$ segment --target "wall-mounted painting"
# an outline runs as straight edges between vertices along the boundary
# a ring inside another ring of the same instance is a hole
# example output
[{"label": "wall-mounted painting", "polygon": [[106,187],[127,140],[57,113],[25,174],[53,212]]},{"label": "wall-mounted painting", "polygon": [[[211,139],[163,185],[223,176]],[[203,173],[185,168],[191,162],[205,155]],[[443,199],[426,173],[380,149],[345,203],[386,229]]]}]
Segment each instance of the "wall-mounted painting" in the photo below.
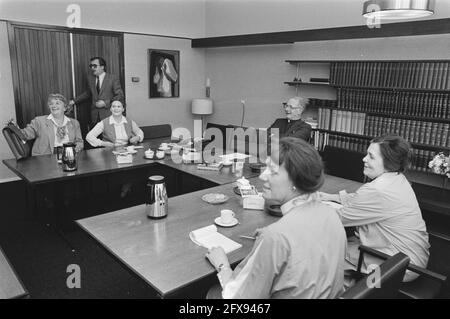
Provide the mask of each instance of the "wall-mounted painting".
[{"label": "wall-mounted painting", "polygon": [[164,98],[179,97],[180,88],[179,87],[180,78],[179,71],[180,70],[179,51],[154,49],[148,49],[149,81],[149,98]]}]

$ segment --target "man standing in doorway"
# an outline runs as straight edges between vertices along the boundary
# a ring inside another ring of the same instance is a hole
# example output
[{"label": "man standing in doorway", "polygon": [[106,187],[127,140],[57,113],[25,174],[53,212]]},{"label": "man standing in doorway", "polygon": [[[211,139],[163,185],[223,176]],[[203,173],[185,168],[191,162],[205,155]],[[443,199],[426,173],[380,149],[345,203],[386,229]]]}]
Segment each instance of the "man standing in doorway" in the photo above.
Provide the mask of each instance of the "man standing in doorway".
[{"label": "man standing in doorway", "polygon": [[112,100],[118,100],[124,103],[124,94],[120,84],[119,78],[115,74],[106,73],[106,61],[101,57],[94,57],[90,59],[89,67],[93,76],[88,76],[88,89],[69,102],[71,108],[74,104],[78,104],[92,98],[91,109],[91,116],[90,129],[98,122],[111,115],[110,106]]}]

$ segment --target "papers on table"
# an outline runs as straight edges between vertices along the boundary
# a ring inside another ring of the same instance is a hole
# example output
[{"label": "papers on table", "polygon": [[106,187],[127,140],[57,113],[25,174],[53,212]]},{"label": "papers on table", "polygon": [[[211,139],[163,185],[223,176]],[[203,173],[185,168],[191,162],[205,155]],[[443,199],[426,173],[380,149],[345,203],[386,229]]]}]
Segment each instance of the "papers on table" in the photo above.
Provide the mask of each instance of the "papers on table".
[{"label": "papers on table", "polygon": [[243,246],[218,232],[217,231],[217,227],[214,225],[210,225],[190,232],[189,236],[192,241],[196,244],[202,247],[209,249],[213,247],[222,247],[227,254]]},{"label": "papers on table", "polygon": [[248,155],[240,153],[234,153],[230,154],[222,155],[220,156],[224,162],[229,162],[235,160],[233,159],[237,159],[239,160],[244,159],[250,157],[250,155]]},{"label": "papers on table", "polygon": [[322,203],[326,204],[336,209],[339,209],[343,207],[344,206],[340,204],[332,201],[322,201]]}]

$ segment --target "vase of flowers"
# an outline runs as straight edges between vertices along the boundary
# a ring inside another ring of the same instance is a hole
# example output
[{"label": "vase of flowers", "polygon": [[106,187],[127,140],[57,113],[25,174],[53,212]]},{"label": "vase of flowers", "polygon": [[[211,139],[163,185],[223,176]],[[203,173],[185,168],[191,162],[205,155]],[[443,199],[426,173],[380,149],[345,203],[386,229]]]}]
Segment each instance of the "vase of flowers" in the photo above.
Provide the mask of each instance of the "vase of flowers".
[{"label": "vase of flowers", "polygon": [[443,183],[442,192],[443,196],[445,195],[447,186],[448,179],[450,178],[450,156],[446,156],[443,152],[439,152],[438,154],[434,156],[434,158],[430,161],[428,166],[432,169],[434,173],[438,174],[443,175]]}]

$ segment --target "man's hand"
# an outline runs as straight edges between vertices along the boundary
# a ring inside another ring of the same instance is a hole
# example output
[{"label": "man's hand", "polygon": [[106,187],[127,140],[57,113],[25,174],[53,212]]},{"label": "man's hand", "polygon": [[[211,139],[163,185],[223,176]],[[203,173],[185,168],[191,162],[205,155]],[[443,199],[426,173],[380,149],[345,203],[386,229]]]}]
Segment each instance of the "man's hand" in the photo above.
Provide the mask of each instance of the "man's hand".
[{"label": "man's hand", "polygon": [[130,138],[129,141],[131,144],[135,144],[139,143],[140,138],[138,137],[140,136],[134,136]]},{"label": "man's hand", "polygon": [[99,108],[106,108],[106,103],[102,100],[98,100],[95,104],[96,107]]},{"label": "man's hand", "polygon": [[5,126],[9,125],[10,124],[17,126],[17,125],[14,120],[15,119],[10,118],[12,119],[9,119],[9,120],[5,122]]}]

